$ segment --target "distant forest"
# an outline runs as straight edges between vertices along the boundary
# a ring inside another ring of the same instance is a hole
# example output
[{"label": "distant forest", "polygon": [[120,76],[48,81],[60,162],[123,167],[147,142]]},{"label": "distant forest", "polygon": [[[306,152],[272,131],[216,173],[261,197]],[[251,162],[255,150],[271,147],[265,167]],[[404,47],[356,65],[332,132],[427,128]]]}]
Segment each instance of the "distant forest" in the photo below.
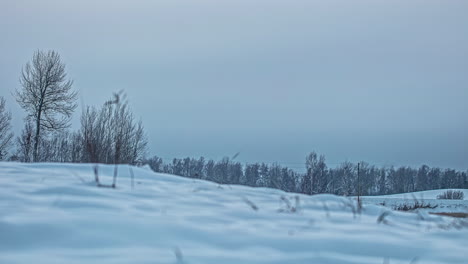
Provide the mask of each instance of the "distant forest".
[{"label": "distant forest", "polygon": [[364,162],[357,163],[345,162],[335,168],[327,168],[324,155],[318,156],[314,151],[306,156],[305,163],[306,173],[298,173],[293,170],[278,164],[252,163],[244,165],[228,158],[224,158],[220,161],[206,160],[202,157],[198,158],[173,159],[171,163],[164,163],[162,158],[156,156],[143,162],[149,165],[154,172],[168,173],[190,178],[204,179],[222,184],[237,184],[255,187],[267,187],[279,189],[289,192],[312,194],[327,193],[350,196],[355,195],[380,195],[437,189],[448,188],[468,188],[467,173],[449,169],[431,168],[425,165],[417,169],[409,167],[376,167]]},{"label": "distant forest", "polygon": [[[87,106],[82,110],[80,121],[81,127],[75,131],[69,130],[71,117],[76,107],[77,92],[72,89],[73,81],[67,78],[65,65],[56,51],[38,51],[34,53],[32,60],[25,65],[20,74],[20,87],[14,94],[16,101],[26,113],[24,128],[16,138],[11,131],[11,113],[6,110],[6,100],[0,96],[0,160],[28,162],[58,162],[148,165],[156,172],[168,173],[185,177],[208,180],[222,184],[238,184],[256,187],[267,187],[280,189],[285,191],[309,194],[328,193],[340,195],[376,195],[409,192],[445,188],[468,188],[467,173],[450,169],[431,168],[424,165],[417,169],[409,167],[376,167],[364,162],[356,163],[345,162],[334,168],[328,168],[324,155],[320,156],[313,152],[306,156],[304,165],[307,173],[300,173],[276,163],[271,164],[255,163],[242,164],[234,159],[224,158],[219,161],[192,158],[174,159],[169,163],[164,163],[161,157],[146,158],[147,140],[142,121],[136,121],[123,92],[116,93],[99,107]],[[13,152],[9,152],[12,146],[16,146]]]}]

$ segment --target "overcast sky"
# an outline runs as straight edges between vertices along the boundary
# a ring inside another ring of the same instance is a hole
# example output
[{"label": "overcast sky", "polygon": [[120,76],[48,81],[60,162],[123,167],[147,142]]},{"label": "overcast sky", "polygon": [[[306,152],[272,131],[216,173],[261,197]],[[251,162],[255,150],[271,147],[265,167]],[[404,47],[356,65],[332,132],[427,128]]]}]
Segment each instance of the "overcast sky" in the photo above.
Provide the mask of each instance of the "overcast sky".
[{"label": "overcast sky", "polygon": [[381,1],[288,0],[164,1],[102,1],[0,0],[0,94],[6,98],[8,108],[13,114],[14,131],[18,133],[22,127],[24,114],[10,93],[20,86],[18,80],[21,68],[37,49],[54,49],[60,53],[80,95],[79,106],[73,121],[73,128],[77,128],[82,104],[100,105],[115,91],[125,89],[135,115],[143,120],[149,139],[149,152],[166,158],[202,155],[214,159],[240,152],[239,161],[276,161],[294,168],[302,168],[306,154],[313,150],[325,155],[330,166],[334,167],[338,162],[364,160],[375,165],[422,165],[468,169],[468,0],[414,1],[409,0]]}]

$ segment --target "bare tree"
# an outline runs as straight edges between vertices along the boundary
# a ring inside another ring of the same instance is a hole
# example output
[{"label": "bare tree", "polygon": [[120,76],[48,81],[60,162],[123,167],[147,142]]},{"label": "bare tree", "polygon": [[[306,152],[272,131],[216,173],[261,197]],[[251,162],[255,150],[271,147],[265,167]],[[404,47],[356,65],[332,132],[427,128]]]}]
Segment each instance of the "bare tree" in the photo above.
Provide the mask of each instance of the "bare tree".
[{"label": "bare tree", "polygon": [[7,151],[11,143],[13,137],[13,133],[10,131],[11,127],[11,113],[5,110],[5,99],[2,97],[0,97],[0,161],[5,159],[6,154],[7,156]]},{"label": "bare tree", "polygon": [[132,113],[127,104],[124,93],[115,93],[112,99],[105,102],[101,108],[88,107],[82,112],[80,136],[85,149],[82,162],[116,164],[136,164],[142,162],[146,152],[147,141],[143,126],[141,121],[137,123]]},{"label": "bare tree", "polygon": [[61,60],[60,55],[54,51],[36,51],[33,56],[32,61],[27,63],[25,67],[23,67],[20,78],[20,82],[22,89],[16,91],[16,100],[20,105],[28,114],[27,119],[32,121],[35,126],[33,156],[33,161],[38,161],[38,148],[42,130],[47,131],[54,131],[63,129],[69,126],[71,116],[77,105],[75,102],[77,93],[71,90],[73,81],[68,79],[65,70],[65,65]]}]

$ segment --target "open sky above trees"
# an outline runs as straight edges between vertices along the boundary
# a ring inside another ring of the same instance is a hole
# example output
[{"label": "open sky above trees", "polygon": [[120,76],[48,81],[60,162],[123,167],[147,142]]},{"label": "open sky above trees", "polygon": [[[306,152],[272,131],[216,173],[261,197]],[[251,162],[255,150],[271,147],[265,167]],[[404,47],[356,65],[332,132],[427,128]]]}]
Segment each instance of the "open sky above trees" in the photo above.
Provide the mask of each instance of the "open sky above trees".
[{"label": "open sky above trees", "polygon": [[23,127],[25,114],[15,101],[11,92],[20,87],[19,78],[21,69],[37,49],[56,50],[60,54],[79,97],[71,128],[78,128],[81,109],[86,105],[101,105],[113,92],[124,89],[134,114],[144,122],[149,142],[149,153],[164,157],[203,156],[216,159],[239,152],[238,160],[279,162],[286,166],[304,168],[304,156],[314,150],[327,156],[327,164],[332,166],[345,160],[367,162],[378,165],[427,165],[464,170],[468,168],[468,29],[468,2],[464,1],[327,1],[176,1],[75,1],[5,1],[0,6],[0,58],[0,96],[4,96],[7,109],[12,112],[13,130],[17,136]]}]

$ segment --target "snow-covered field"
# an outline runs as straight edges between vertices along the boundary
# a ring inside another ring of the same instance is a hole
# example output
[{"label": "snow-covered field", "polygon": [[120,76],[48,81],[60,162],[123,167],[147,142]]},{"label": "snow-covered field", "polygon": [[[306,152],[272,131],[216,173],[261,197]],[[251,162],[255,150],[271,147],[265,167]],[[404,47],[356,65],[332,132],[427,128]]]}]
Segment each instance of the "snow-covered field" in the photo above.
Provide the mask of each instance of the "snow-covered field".
[{"label": "snow-covered field", "polygon": [[[373,263],[425,263],[468,263],[468,220],[432,215],[424,211],[417,214],[391,211],[366,198],[362,212],[358,212],[355,200],[329,195],[308,196],[292,194],[270,189],[220,185],[208,182],[155,173],[143,168],[133,168],[135,183],[132,189],[129,166],[120,166],[117,189],[95,187],[92,165],[74,164],[36,164],[0,163],[0,263],[210,263]],[[99,165],[99,173],[102,183],[110,183],[113,166]],[[412,200],[410,197],[379,197],[385,199]],[[466,207],[466,201],[457,201]]]},{"label": "snow-covered field", "polygon": [[383,204],[389,208],[393,208],[398,207],[405,204],[410,205],[416,202],[423,203],[432,207],[437,206],[434,208],[421,209],[418,211],[433,212],[441,212],[448,213],[459,212],[468,213],[468,190],[464,189],[450,189],[452,190],[465,192],[464,193],[465,200],[438,200],[437,196],[441,194],[447,190],[435,190],[398,194],[378,196],[363,196],[363,204],[377,204],[375,205]]}]

